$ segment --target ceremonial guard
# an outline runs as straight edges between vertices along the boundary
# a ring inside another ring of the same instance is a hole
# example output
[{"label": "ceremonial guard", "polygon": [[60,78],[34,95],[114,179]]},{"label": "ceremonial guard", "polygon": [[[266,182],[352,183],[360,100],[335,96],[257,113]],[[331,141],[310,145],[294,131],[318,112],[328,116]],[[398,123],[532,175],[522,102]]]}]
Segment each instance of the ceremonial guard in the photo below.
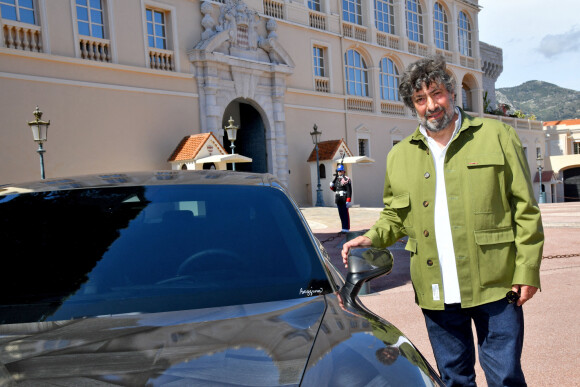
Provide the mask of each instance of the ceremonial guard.
[{"label": "ceremonial guard", "polygon": [[341,232],[345,233],[349,231],[350,227],[350,220],[348,208],[351,206],[352,186],[350,177],[346,176],[343,164],[339,164],[336,171],[337,173],[334,179],[330,184],[330,189],[335,192],[335,202],[338,208],[339,215],[341,220],[342,228]]}]

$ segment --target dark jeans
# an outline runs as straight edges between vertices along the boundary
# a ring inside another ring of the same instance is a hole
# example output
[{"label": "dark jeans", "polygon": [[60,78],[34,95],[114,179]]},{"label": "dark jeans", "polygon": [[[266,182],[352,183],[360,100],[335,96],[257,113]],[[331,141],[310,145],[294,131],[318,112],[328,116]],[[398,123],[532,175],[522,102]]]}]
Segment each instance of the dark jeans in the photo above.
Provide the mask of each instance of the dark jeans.
[{"label": "dark jeans", "polygon": [[350,222],[349,211],[346,205],[346,203],[337,203],[338,210],[341,221],[342,229],[345,230],[349,230],[350,228]]},{"label": "dark jeans", "polygon": [[472,325],[473,320],[477,335],[479,360],[489,386],[526,386],[520,360],[523,346],[524,322],[522,307],[507,303],[506,298],[498,301],[470,308],[461,308],[459,304],[446,305],[445,311],[423,310],[429,336],[440,374],[446,386],[475,386],[475,352]]}]

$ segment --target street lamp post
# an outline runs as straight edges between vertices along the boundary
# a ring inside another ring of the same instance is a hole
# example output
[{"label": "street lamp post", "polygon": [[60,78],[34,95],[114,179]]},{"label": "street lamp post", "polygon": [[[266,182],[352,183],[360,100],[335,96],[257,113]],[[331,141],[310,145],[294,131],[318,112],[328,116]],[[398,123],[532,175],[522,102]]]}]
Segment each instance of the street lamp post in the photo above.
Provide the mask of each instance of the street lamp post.
[{"label": "street lamp post", "polygon": [[315,146],[316,156],[317,181],[317,197],[315,206],[320,207],[324,206],[324,204],[321,187],[320,179],[319,156],[319,150],[318,145],[320,138],[321,134],[322,133],[318,131],[318,127],[315,123],[313,127],[314,131],[310,133],[313,142]]},{"label": "street lamp post", "polygon": [[537,161],[537,165],[539,173],[539,196],[538,203],[545,203],[545,197],[543,192],[542,191],[542,176],[543,162],[543,158],[541,154],[538,154],[536,161]]},{"label": "street lamp post", "polygon": [[41,120],[43,113],[40,111],[38,106],[36,106],[36,110],[32,113],[34,114],[36,120],[28,122],[28,124],[32,131],[34,141],[38,143],[39,147],[37,151],[40,157],[41,178],[45,180],[44,159],[43,155],[45,151],[43,147],[43,143],[47,141],[47,131],[51,121],[45,121]]},{"label": "street lamp post", "polygon": [[[233,125],[234,121],[231,115],[229,121],[228,119],[229,125],[225,127],[229,141],[231,142],[230,149],[231,147],[231,154],[234,154],[234,149],[235,147],[234,142],[236,141],[238,128],[240,127]],[[232,162],[232,170],[235,171],[235,162]]]}]

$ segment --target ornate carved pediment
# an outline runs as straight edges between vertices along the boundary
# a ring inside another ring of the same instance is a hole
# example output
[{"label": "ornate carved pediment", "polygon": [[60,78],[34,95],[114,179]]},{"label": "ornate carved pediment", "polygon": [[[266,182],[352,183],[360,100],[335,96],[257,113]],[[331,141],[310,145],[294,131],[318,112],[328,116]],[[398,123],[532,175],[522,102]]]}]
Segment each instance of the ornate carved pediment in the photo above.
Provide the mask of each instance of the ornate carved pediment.
[{"label": "ornate carved pediment", "polygon": [[[214,5],[208,1],[201,3],[201,11],[204,16],[201,23],[204,29],[202,33],[202,40],[195,46],[194,50],[199,50],[209,53],[218,52],[235,57],[250,59],[268,63],[280,64],[294,67],[293,61],[278,41],[276,32],[277,24],[273,18],[265,22],[256,11],[251,9],[241,0],[227,0],[220,6],[218,18],[214,16]],[[258,31],[265,24],[266,36],[260,36]]]},{"label": "ornate carved pediment", "polygon": [[361,124],[355,128],[355,132],[358,134],[370,134],[370,129],[365,126],[367,125],[363,124]]},{"label": "ornate carved pediment", "polygon": [[395,126],[391,129],[390,130],[390,134],[393,135],[397,135],[402,136],[403,134],[400,129],[396,126]]}]

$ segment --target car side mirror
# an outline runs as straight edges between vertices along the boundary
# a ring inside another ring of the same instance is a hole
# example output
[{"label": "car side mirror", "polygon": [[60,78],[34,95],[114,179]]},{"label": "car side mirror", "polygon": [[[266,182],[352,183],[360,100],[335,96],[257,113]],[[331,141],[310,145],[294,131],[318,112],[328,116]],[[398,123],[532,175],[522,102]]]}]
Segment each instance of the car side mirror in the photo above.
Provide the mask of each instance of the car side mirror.
[{"label": "car side mirror", "polygon": [[350,249],[348,257],[348,272],[346,278],[345,284],[340,290],[341,296],[345,302],[353,303],[360,291],[363,284],[377,277],[388,274],[392,271],[394,259],[393,254],[387,249],[380,249],[379,248],[354,248]]}]

